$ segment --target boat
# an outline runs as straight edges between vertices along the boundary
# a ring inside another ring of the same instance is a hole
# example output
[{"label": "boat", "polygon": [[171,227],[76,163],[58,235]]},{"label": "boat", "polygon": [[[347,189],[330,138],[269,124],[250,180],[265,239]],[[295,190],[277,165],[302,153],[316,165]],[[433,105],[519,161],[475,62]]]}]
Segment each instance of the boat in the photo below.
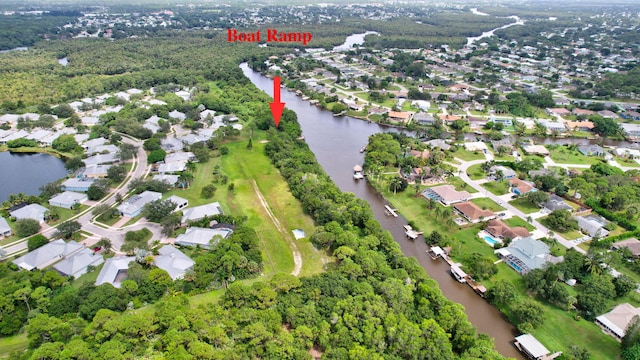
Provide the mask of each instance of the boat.
[{"label": "boat", "polygon": [[445,256],[445,252],[442,248],[438,246],[435,246],[426,251],[433,261],[440,257],[444,257]]},{"label": "boat", "polygon": [[366,147],[366,145],[364,146],[360,149],[360,153],[364,153],[366,150],[367,145]]},{"label": "boat", "polygon": [[408,239],[415,240],[419,235],[423,234],[423,232],[419,232],[414,230],[410,225],[404,225],[405,233]]},{"label": "boat", "polygon": [[303,96],[302,99],[303,100],[305,101],[310,99],[310,97],[308,96]]},{"label": "boat", "polygon": [[450,271],[452,275],[457,281],[461,283],[465,283],[468,275],[462,270],[460,269],[458,265],[454,264],[452,264],[450,270]]},{"label": "boat", "polygon": [[354,180],[359,180],[364,178],[363,171],[362,167],[359,165],[355,165],[353,169],[354,173],[353,176]]}]

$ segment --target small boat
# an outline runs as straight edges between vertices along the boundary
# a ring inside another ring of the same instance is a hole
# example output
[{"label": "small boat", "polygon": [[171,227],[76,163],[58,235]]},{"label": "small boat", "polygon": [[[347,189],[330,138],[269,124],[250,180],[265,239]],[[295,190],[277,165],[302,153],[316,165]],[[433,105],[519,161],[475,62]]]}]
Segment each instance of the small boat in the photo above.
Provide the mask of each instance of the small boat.
[{"label": "small boat", "polygon": [[366,145],[360,149],[360,153],[364,153],[366,150],[367,145],[366,147]]},{"label": "small boat", "polygon": [[303,95],[302,100],[306,100],[305,101],[310,99],[310,97],[308,96],[304,96]]},{"label": "small boat", "polygon": [[435,246],[426,251],[432,259],[432,260],[436,260],[439,257],[444,257],[445,253],[443,249],[442,248],[438,246]]},{"label": "small boat", "polygon": [[458,265],[452,264],[450,270],[452,275],[457,281],[461,283],[465,283],[468,275],[462,270],[460,269]]},{"label": "small boat", "polygon": [[353,176],[354,180],[359,180],[364,178],[363,171],[362,167],[359,165],[355,165],[353,169],[354,173]]},{"label": "small boat", "polygon": [[408,239],[415,240],[419,235],[423,234],[423,232],[419,232],[414,230],[410,225],[404,225],[405,233]]}]

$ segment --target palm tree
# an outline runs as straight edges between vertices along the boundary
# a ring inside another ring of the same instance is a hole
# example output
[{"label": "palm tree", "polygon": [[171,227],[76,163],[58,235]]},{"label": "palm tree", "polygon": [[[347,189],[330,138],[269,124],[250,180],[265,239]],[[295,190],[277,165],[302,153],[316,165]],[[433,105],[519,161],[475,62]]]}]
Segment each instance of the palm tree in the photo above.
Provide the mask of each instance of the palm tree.
[{"label": "palm tree", "polygon": [[437,205],[436,200],[432,198],[429,198],[427,207],[429,207],[427,208],[431,210],[434,209]]},{"label": "palm tree", "polygon": [[178,180],[181,185],[186,184],[187,189],[190,185],[191,181],[193,181],[194,177],[194,176],[191,172],[183,171],[184,172],[180,173]]},{"label": "palm tree", "polygon": [[196,164],[193,161],[189,160],[185,165],[185,169],[190,172],[195,172],[196,168]]},{"label": "palm tree", "polygon": [[435,217],[436,219],[440,218],[443,212],[444,208],[440,207],[441,206],[436,206],[435,209]]}]

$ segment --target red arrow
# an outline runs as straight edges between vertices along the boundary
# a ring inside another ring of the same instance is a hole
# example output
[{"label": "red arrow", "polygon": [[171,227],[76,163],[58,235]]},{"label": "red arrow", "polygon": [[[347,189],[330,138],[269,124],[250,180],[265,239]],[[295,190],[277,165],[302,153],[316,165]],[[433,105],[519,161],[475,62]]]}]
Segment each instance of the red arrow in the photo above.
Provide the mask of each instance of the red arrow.
[{"label": "red arrow", "polygon": [[274,91],[273,95],[274,101],[270,103],[270,106],[276,127],[278,127],[281,117],[285,105],[286,104],[280,101],[280,90],[281,92],[280,83],[280,76],[276,76],[274,79]]}]

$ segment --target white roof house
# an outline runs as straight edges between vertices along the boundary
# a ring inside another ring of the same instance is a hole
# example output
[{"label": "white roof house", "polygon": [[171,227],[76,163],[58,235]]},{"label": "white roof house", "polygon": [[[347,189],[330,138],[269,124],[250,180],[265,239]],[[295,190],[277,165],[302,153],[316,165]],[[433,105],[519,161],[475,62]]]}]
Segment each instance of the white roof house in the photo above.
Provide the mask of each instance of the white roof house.
[{"label": "white roof house", "polygon": [[80,251],[84,246],[74,241],[65,242],[60,239],[50,242],[12,261],[17,266],[28,271],[35,269],[42,269],[62,259],[72,255]]},{"label": "white roof house", "polygon": [[211,216],[216,215],[224,213],[223,212],[218,202],[214,202],[207,204],[203,205],[185,209],[183,211],[182,223],[185,224],[190,221],[195,221],[203,219],[207,216]]},{"label": "white roof house", "polygon": [[620,127],[624,133],[628,136],[636,137],[640,136],[640,124],[628,123],[623,123],[619,125],[621,126]]},{"label": "white roof house", "polygon": [[454,186],[450,185],[441,185],[425,189],[421,195],[427,199],[433,199],[442,202],[445,206],[448,205],[459,202],[466,201],[471,198],[471,194],[466,191],[457,191]]},{"label": "white roof house", "polygon": [[193,260],[176,248],[170,245],[166,245],[158,250],[159,255],[155,257],[155,265],[159,268],[166,271],[173,280],[179,279],[183,278],[184,274],[188,271],[193,269],[195,263]]},{"label": "white roof house", "polygon": [[97,154],[102,153],[111,153],[115,154],[119,151],[118,147],[112,144],[107,144],[109,145],[104,145],[94,146],[87,148],[86,149],[86,154],[89,155]]},{"label": "white roof house", "polygon": [[128,199],[116,208],[123,216],[128,217],[134,217],[140,214],[146,204],[153,201],[161,198],[162,194],[158,192],[150,191],[144,191],[143,193],[133,196]]},{"label": "white roof house", "polygon": [[104,164],[106,165],[95,165],[87,166],[82,172],[82,176],[90,178],[99,178],[106,177],[108,174],[108,169],[113,165],[109,164]]},{"label": "white roof house", "polygon": [[174,211],[177,211],[181,210],[189,205],[189,204],[188,200],[175,195],[172,195],[166,199],[176,204],[176,209],[175,207]]},{"label": "white roof house", "polygon": [[[101,137],[100,137],[92,139],[83,142],[81,146],[86,150],[94,147],[101,146],[105,145],[107,140]],[[77,138],[81,135],[80,134],[75,136],[76,140],[76,141],[80,142],[84,141],[81,138]]]},{"label": "white roof house", "polygon": [[596,324],[602,328],[606,332],[620,340],[625,336],[627,327],[635,315],[636,316],[640,316],[640,307],[636,308],[628,303],[624,303],[616,306],[609,312],[599,316],[595,320]]},{"label": "white roof house", "polygon": [[10,215],[18,220],[23,219],[33,219],[39,222],[44,222],[44,218],[46,213],[48,209],[38,204],[30,204],[14,211],[10,212]]},{"label": "white roof house", "polygon": [[215,239],[217,235],[224,239],[228,237],[234,231],[230,229],[224,228],[211,229],[196,227],[191,227],[183,234],[179,234],[175,241],[175,244],[179,245],[192,247],[199,246],[203,248],[208,249],[216,245],[218,241]]},{"label": "white roof house", "polygon": [[635,158],[640,158],[640,151],[639,149],[621,148],[616,148],[611,151],[618,157],[625,156],[629,156]]},{"label": "white roof house", "polygon": [[8,237],[12,235],[12,230],[4,217],[0,217],[0,236],[4,237]]},{"label": "white roof house", "polygon": [[178,151],[178,152],[171,153],[167,154],[164,160],[165,163],[177,162],[188,161],[195,161],[196,159],[195,155],[191,152]]},{"label": "white roof house", "polygon": [[126,279],[127,275],[127,271],[130,263],[135,261],[135,257],[131,256],[132,257],[117,256],[107,260],[104,265],[96,280],[95,285],[98,286],[103,284],[108,283],[112,285],[117,288],[120,288],[122,282]]},{"label": "white roof house", "polygon": [[100,254],[96,254],[91,250],[87,248],[83,248],[78,252],[66,258],[53,266],[54,269],[64,276],[72,276],[77,279],[77,278],[86,273],[89,266],[98,266],[104,262],[103,256]]},{"label": "white roof house", "polygon": [[216,111],[207,109],[208,110],[203,110],[200,114],[200,120],[207,120],[209,117],[212,121],[215,116],[215,112]]},{"label": "white roof house", "polygon": [[169,112],[169,117],[172,118],[180,120],[182,120],[186,119],[186,115],[183,113],[177,110],[172,110],[174,111]]},{"label": "white roof house", "polygon": [[515,343],[518,348],[530,358],[536,360],[545,358],[546,356],[550,354],[550,351],[536,339],[533,335],[529,334],[524,334],[515,338]]},{"label": "white roof house", "polygon": [[173,186],[177,184],[179,179],[179,175],[165,174],[161,174],[157,175],[153,175],[153,180],[156,180],[165,182],[170,185]]},{"label": "white roof house", "polygon": [[91,185],[92,185],[95,180],[94,178],[81,178],[73,177],[75,178],[70,178],[64,181],[62,185],[63,190],[72,191],[81,191],[86,192]]},{"label": "white roof house", "polygon": [[56,195],[49,200],[50,205],[64,208],[71,209],[74,205],[83,203],[83,202],[88,200],[87,195],[83,193],[81,193],[70,191],[66,191]]},{"label": "white roof house", "polygon": [[97,165],[113,163],[119,161],[118,155],[114,153],[109,153],[105,154],[97,154],[83,160],[86,166],[90,166]]},{"label": "white roof house", "polygon": [[489,150],[484,142],[477,141],[479,142],[465,142],[464,145],[465,149],[469,151],[484,151]]}]

